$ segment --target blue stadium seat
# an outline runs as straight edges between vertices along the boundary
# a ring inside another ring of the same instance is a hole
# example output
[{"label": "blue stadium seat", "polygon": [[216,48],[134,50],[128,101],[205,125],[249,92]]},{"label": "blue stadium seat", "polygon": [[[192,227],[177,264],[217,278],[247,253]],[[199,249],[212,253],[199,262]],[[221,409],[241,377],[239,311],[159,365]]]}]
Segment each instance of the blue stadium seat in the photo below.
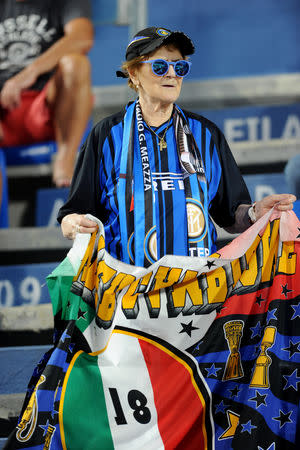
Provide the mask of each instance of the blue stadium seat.
[{"label": "blue stadium seat", "polygon": [[[6,158],[6,162],[7,166],[16,166],[40,164],[46,164],[51,163],[52,157],[56,153],[57,149],[57,145],[55,141],[49,141],[45,142],[41,142],[36,144],[17,146],[16,147],[2,148]],[[88,123],[82,139],[82,143],[85,140],[92,127],[92,119],[90,119]]]},{"label": "blue stadium seat", "polygon": [[7,166],[16,166],[38,164],[46,164],[51,162],[52,156],[56,153],[57,147],[55,141],[51,141],[47,142],[43,142],[36,144],[12,147],[8,148],[3,148],[6,158]]},{"label": "blue stadium seat", "polygon": [[50,350],[50,345],[43,345],[39,346],[17,347],[8,347],[0,348],[0,363],[2,367],[5,367],[5,374],[4,372],[0,390],[0,399],[2,395],[16,393],[24,393],[25,396],[26,389],[34,368],[46,351]]},{"label": "blue stadium seat", "polygon": [[5,307],[11,307],[25,305],[32,305],[32,306],[43,303],[50,303],[50,298],[46,282],[46,277],[57,267],[58,263],[39,263],[37,264],[24,264],[5,266],[1,266],[0,283],[0,308]]},{"label": "blue stadium seat", "polygon": [[6,160],[4,152],[0,149],[0,170],[2,181],[2,194],[0,200],[0,228],[6,228],[9,226],[8,205],[8,188],[7,184],[6,167]]},{"label": "blue stadium seat", "polygon": [[265,196],[274,194],[287,193],[288,189],[284,174],[282,173],[264,173],[262,174],[258,174],[244,175],[244,179],[249,190],[251,197],[253,201],[257,201],[261,200]]},{"label": "blue stadium seat", "polygon": [[47,189],[39,189],[36,194],[35,224],[37,226],[57,226],[59,225],[56,219],[59,208],[64,204],[67,198],[69,189],[67,188],[49,188]]}]

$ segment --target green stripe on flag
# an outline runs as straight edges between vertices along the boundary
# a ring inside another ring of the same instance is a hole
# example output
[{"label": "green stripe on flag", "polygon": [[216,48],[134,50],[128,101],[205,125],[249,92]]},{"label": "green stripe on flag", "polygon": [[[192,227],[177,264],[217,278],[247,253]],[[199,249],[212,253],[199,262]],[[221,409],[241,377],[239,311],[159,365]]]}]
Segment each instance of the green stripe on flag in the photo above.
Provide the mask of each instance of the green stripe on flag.
[{"label": "green stripe on flag", "polygon": [[65,439],[66,449],[83,449],[87,450],[98,449],[103,449],[107,450],[114,449],[107,413],[102,381],[98,365],[98,360],[97,356],[92,356],[82,352],[77,358],[69,374],[65,390],[62,417]]},{"label": "green stripe on flag", "polygon": [[[53,271],[47,278],[47,283],[50,296],[52,303],[54,316],[60,312],[62,320],[75,320],[77,328],[83,333],[95,317],[95,309],[90,306],[78,296],[70,292],[71,285],[76,274],[72,265],[67,256]],[[82,315],[82,319],[77,321],[78,318],[79,308]]]},{"label": "green stripe on flag", "polygon": [[47,276],[47,284],[51,300],[52,301],[53,313],[55,316],[63,307],[63,299],[68,299],[70,289],[73,279],[76,274],[72,265],[67,256],[53,271],[52,273]]}]

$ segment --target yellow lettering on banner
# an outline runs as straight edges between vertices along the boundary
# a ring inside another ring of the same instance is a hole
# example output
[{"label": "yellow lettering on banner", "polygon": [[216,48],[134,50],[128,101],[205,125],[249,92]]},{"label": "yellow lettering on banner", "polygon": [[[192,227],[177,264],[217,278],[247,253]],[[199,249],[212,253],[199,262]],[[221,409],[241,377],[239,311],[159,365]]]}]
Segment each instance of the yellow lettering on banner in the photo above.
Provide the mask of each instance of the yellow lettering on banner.
[{"label": "yellow lettering on banner", "polygon": [[95,257],[95,261],[88,267],[87,268],[85,276],[85,289],[86,287],[89,291],[93,291],[96,287],[97,290],[98,281],[99,281],[97,277],[97,261]]},{"label": "yellow lettering on banner", "polygon": [[261,239],[259,235],[257,235],[253,243],[246,252],[245,255],[247,266],[247,268],[243,271],[241,275],[240,280],[243,286],[249,286],[254,285],[255,282],[257,277],[258,272],[257,257],[256,251],[259,243]]},{"label": "yellow lettering on banner", "polygon": [[127,310],[131,311],[135,308],[138,295],[143,292],[143,288],[140,286],[147,286],[152,276],[152,272],[148,273],[150,274],[145,275],[142,279],[138,279],[132,282],[127,292],[123,295],[122,300],[122,308],[125,312]]},{"label": "yellow lettering on banner", "polygon": [[165,288],[172,285],[173,284],[177,283],[179,279],[182,272],[182,269],[178,268],[173,268],[162,266],[160,266],[157,271],[154,278],[155,282],[151,289],[152,291]]},{"label": "yellow lettering on banner", "polygon": [[223,268],[224,267],[220,267],[211,272],[206,274],[207,282],[208,285],[207,290],[207,296],[208,304],[219,303],[225,301],[228,289],[227,284],[226,274]]},{"label": "yellow lettering on banner", "polygon": [[270,281],[271,278],[274,278],[274,272],[276,265],[277,254],[279,239],[279,219],[272,221],[273,227],[272,225],[272,230],[269,222],[264,233],[262,237],[263,262],[261,278],[261,282],[265,282]]},{"label": "yellow lettering on banner", "polygon": [[118,287],[117,286],[116,292],[119,292],[127,286],[128,286],[136,280],[136,277],[130,274],[124,273],[123,274],[124,276]]},{"label": "yellow lettering on banner", "polygon": [[160,266],[157,271],[154,278],[154,282],[151,287],[151,292],[146,295],[146,299],[150,317],[158,317],[159,312],[161,307],[160,294],[160,290],[168,287],[176,283],[179,279],[183,269],[177,268],[173,268],[162,266]]},{"label": "yellow lettering on banner", "polygon": [[98,251],[104,249],[105,247],[105,240],[103,235],[102,234],[99,238],[98,243]]},{"label": "yellow lettering on banner", "polygon": [[[177,308],[182,309],[185,305],[186,294],[188,294],[190,298],[193,305],[199,306],[203,305],[203,300],[202,291],[199,285],[198,279],[196,278],[197,272],[188,270],[185,274],[184,278],[180,284],[173,286],[171,296],[173,304],[170,306],[176,310]],[[195,281],[189,281],[193,279]]]},{"label": "yellow lettering on banner", "polygon": [[160,293],[159,289],[148,294],[146,294],[146,300],[150,316],[151,317],[158,317],[161,305],[160,298]]},{"label": "yellow lettering on banner", "polygon": [[235,287],[237,282],[238,282],[241,276],[241,268],[240,261],[241,260],[237,259],[231,262],[231,269],[233,281],[233,287]]},{"label": "yellow lettering on banner", "polygon": [[[98,265],[97,270],[96,278],[94,278],[94,288],[96,292],[95,295],[95,306],[96,312],[98,317],[105,321],[110,319],[103,319],[108,316],[107,310],[108,308],[112,310],[111,312],[113,313],[115,308],[115,299],[110,298],[113,296],[109,295],[104,295],[106,290],[110,287],[109,281],[116,275],[117,271],[111,268],[102,260],[100,260]],[[105,290],[102,286],[102,282],[105,286]],[[99,283],[101,278],[101,284]]]},{"label": "yellow lettering on banner", "polygon": [[283,242],[282,245],[282,249],[281,254],[279,258],[277,273],[291,274],[295,274],[296,270],[296,266],[297,256],[295,252],[295,243],[292,241],[288,242]]},{"label": "yellow lettering on banner", "polygon": [[114,316],[116,305],[116,292],[122,289],[122,284],[124,288],[128,284],[135,279],[133,276],[122,273],[118,273],[113,279],[110,284],[108,288],[104,290],[103,295],[99,304],[97,312],[97,316],[104,322],[111,322]]},{"label": "yellow lettering on banner", "polygon": [[101,279],[104,284],[108,283],[113,277],[117,272],[115,269],[113,269],[106,264],[105,261],[101,260],[100,259],[97,269],[97,278]]},{"label": "yellow lettering on banner", "polygon": [[[93,287],[94,282],[90,287],[92,275],[91,274],[95,275],[96,271],[97,259],[96,257],[92,264],[91,263],[96,236],[96,233],[93,233],[89,241],[89,243],[77,274],[73,279],[73,283],[80,279],[80,282],[85,285],[88,289],[92,290],[94,286]],[[88,284],[86,283],[88,279]]]},{"label": "yellow lettering on banner", "polygon": [[217,253],[214,253],[208,256],[211,258],[212,258],[216,259],[221,257],[221,255],[220,254],[216,252]]}]

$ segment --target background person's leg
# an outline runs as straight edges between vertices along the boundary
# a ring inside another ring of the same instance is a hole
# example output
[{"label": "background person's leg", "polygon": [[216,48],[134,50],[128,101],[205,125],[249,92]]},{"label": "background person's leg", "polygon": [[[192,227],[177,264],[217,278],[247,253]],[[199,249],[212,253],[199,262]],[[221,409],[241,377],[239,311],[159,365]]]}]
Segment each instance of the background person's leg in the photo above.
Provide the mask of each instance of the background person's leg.
[{"label": "background person's leg", "polygon": [[49,83],[47,94],[47,99],[53,111],[53,120],[55,132],[55,137],[58,149],[53,168],[53,180],[57,187],[69,186],[72,178],[77,151],[92,111],[92,94],[90,72],[90,64],[88,58],[83,55],[74,54],[63,57],[60,62],[55,74]]},{"label": "background person's leg", "polygon": [[17,108],[10,110],[0,110],[1,116],[0,147],[6,148],[32,144],[38,142],[54,138],[54,134],[53,127],[45,126],[45,120],[49,122],[49,110],[47,110],[47,115],[46,119],[40,112],[41,108],[46,109],[41,103],[45,103],[45,93],[37,91],[23,91],[21,95],[21,101]]}]

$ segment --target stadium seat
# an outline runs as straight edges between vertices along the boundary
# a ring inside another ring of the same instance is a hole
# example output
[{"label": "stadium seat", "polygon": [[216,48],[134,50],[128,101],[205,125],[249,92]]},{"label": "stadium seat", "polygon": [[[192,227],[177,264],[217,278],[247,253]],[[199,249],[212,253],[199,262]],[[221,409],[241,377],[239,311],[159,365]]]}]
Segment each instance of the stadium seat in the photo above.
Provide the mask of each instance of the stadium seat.
[{"label": "stadium seat", "polygon": [[9,224],[8,211],[8,188],[7,184],[6,165],[6,160],[4,152],[0,149],[0,170],[2,181],[2,195],[0,191],[1,196],[0,201],[0,228],[7,228]]},{"label": "stadium seat", "polygon": [[264,197],[268,195],[284,193],[288,192],[287,184],[283,173],[279,172],[280,173],[272,173],[252,174],[244,175],[244,179],[249,190],[251,197],[253,201],[259,201]]},{"label": "stadium seat", "polygon": [[[2,148],[6,158],[6,162],[7,166],[16,166],[40,164],[46,164],[51,163],[53,156],[57,150],[57,146],[55,141],[48,141],[46,142],[41,142],[36,144],[17,146],[16,147]],[[92,127],[92,119],[90,119],[88,123],[82,139],[82,143],[85,140]]]},{"label": "stadium seat", "polygon": [[16,166],[38,164],[43,164],[50,163],[52,158],[56,151],[56,145],[55,141],[49,141],[36,144],[5,148],[2,149],[6,156],[7,166]]},{"label": "stadium seat", "polygon": [[46,277],[57,267],[58,263],[39,263],[37,264],[20,264],[4,266],[1,266],[0,285],[0,309],[3,307],[9,307],[25,305],[29,305],[33,306],[38,304],[51,302],[46,282]]},{"label": "stadium seat", "polygon": [[40,227],[45,226],[57,226],[59,225],[56,219],[59,208],[64,204],[67,198],[69,189],[67,188],[49,188],[47,189],[38,189],[36,196],[35,222],[35,225]]}]

